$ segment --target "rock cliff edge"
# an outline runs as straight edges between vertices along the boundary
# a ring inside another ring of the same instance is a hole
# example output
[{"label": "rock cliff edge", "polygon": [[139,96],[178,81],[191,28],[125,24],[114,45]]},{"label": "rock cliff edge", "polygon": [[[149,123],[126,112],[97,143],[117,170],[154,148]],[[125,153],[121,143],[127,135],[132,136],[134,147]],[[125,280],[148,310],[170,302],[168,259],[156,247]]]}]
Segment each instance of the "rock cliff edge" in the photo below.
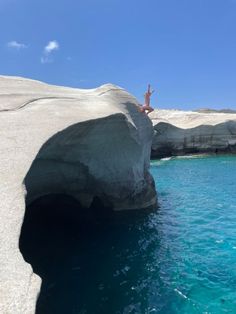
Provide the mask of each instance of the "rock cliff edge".
[{"label": "rock cliff edge", "polygon": [[1,140],[0,187],[0,237],[1,241],[0,250],[1,263],[0,274],[0,313],[34,313],[36,300],[40,285],[40,280],[32,271],[31,266],[24,261],[19,249],[18,244],[21,227],[24,218],[25,206],[42,196],[50,194],[64,194],[73,196],[85,208],[90,206],[94,198],[98,197],[103,204],[117,211],[122,210],[154,207],[156,203],[156,195],[154,183],[149,171],[149,163],[153,131],[152,123],[146,115],[140,112],[136,99],[119,87],[108,84],[95,89],[83,90],[63,87],[51,86],[44,83],[23,78],[0,76],[0,121],[1,129],[0,136]]}]

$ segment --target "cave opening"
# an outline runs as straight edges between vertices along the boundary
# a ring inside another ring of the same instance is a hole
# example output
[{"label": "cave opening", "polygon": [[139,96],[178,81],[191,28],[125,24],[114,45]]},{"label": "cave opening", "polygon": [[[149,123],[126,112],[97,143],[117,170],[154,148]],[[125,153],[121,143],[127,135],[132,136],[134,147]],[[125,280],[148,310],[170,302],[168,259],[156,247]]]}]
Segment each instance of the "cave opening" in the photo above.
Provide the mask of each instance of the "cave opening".
[{"label": "cave opening", "polygon": [[94,197],[93,201],[90,208],[83,208],[77,200],[70,196],[61,194],[50,194],[39,198],[27,206],[19,240],[19,248],[25,260],[31,264],[34,272],[41,277],[42,281],[41,289],[36,308],[36,314],[63,313],[72,313],[76,312],[76,307],[80,308],[84,293],[85,277],[89,278],[90,274],[86,276],[84,270],[88,271],[90,260],[90,253],[97,245],[99,236],[104,235],[108,220],[110,220],[112,215],[112,209],[104,206],[100,198]]},{"label": "cave opening", "polygon": [[[20,236],[19,246],[24,259],[31,264],[33,271],[41,277],[42,283],[36,306],[35,314],[80,314],[85,313],[89,314],[122,313],[124,309],[132,307],[140,302],[140,296],[132,287],[139,285],[146,270],[146,255],[142,253],[144,227],[146,219],[148,222],[148,213],[140,211],[122,212],[114,212],[111,208],[105,207],[99,197],[95,197],[89,209],[84,208],[71,196],[59,194],[51,194],[39,198],[27,206]],[[146,305],[146,289],[141,298]],[[151,232],[147,231],[148,236],[152,237]]]}]

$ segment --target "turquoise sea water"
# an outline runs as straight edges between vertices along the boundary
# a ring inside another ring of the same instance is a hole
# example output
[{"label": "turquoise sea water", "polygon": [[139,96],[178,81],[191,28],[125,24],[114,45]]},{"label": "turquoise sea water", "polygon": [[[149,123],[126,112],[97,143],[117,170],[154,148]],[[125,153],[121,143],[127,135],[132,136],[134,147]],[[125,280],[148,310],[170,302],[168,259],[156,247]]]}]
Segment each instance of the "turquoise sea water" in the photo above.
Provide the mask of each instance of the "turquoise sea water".
[{"label": "turquoise sea water", "polygon": [[[219,157],[174,159],[169,161],[153,161],[152,166],[152,172],[155,178],[159,195],[159,213],[153,215],[150,221],[158,229],[160,246],[155,249],[154,255],[158,256],[159,269],[158,271],[154,262],[153,266],[158,273],[163,287],[161,293],[162,306],[157,309],[162,313],[215,313],[236,313],[236,157],[228,156]],[[153,308],[156,308],[155,301],[153,301]],[[151,281],[155,282],[154,276]]]},{"label": "turquoise sea water", "polygon": [[[158,192],[159,206],[156,212],[147,214],[125,213],[118,220],[79,225],[75,220],[74,225],[64,219],[57,230],[52,228],[51,221],[47,230],[43,219],[43,232],[39,232],[40,236],[33,242],[32,248],[38,247],[32,259],[42,278],[43,282],[36,313],[89,314],[147,314],[151,313],[172,314],[209,314],[236,313],[236,157],[230,156],[189,158],[152,161],[151,171],[155,179]],[[31,237],[39,222],[38,217],[34,228],[30,233]],[[58,202],[58,207],[63,202]]]}]

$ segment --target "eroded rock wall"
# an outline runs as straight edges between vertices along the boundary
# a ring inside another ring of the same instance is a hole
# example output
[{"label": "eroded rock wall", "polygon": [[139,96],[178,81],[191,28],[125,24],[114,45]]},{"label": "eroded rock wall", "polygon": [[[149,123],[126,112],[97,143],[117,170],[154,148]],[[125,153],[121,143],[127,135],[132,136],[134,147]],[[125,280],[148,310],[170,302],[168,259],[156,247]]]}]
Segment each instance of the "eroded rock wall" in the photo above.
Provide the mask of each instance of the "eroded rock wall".
[{"label": "eroded rock wall", "polygon": [[236,153],[236,114],[216,113],[206,113],[188,112],[173,110],[156,110],[151,116],[153,123],[155,133],[152,145],[152,156],[159,158],[171,156],[180,155],[199,153]]},{"label": "eroded rock wall", "polygon": [[148,117],[140,112],[137,100],[124,90],[116,86],[109,84],[90,90],[83,90],[52,86],[36,81],[20,78],[1,76],[0,81],[0,159],[0,248],[1,252],[0,283],[0,313],[21,314],[34,313],[37,294],[40,288],[40,279],[32,272],[32,268],[24,260],[19,250],[18,242],[25,211],[25,200],[29,203],[40,196],[52,193],[65,193],[76,197],[85,207],[90,205],[94,196],[98,196],[104,203],[108,203],[114,210],[135,209],[154,207],[156,202],[156,193],[152,178],[149,172],[149,163],[153,131],[152,124]]}]

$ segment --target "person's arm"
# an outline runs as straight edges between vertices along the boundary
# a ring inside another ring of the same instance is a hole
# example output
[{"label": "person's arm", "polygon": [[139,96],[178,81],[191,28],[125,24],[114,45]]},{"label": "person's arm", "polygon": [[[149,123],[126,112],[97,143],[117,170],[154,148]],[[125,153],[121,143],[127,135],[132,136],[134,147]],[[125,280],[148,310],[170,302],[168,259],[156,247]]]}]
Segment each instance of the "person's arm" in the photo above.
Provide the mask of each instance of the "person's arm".
[{"label": "person's arm", "polygon": [[151,92],[151,86],[152,85],[148,84],[148,91],[147,91],[149,95],[152,95],[153,94],[155,90],[152,90]]}]

